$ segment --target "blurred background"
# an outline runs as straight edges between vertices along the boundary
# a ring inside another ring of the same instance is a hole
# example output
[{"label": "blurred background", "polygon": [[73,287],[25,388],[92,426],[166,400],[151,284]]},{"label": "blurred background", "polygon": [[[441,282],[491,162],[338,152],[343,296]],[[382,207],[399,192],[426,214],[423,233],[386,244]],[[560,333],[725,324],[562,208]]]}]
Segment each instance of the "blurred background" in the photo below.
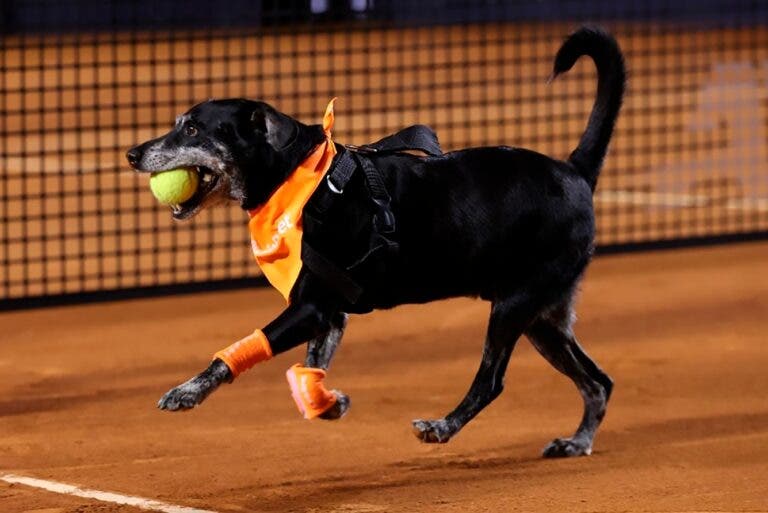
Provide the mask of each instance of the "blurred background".
[{"label": "blurred background", "polygon": [[53,303],[249,285],[260,282],[248,245],[245,214],[236,208],[210,209],[188,223],[173,223],[167,209],[156,204],[145,181],[130,173],[123,156],[128,147],[169,130],[176,115],[209,98],[242,97],[261,99],[308,123],[319,122],[327,99],[338,95],[335,139],[341,143],[364,144],[413,123],[431,124],[446,150],[483,145],[525,146],[556,157],[566,157],[580,138],[593,102],[596,82],[593,63],[586,59],[554,83],[545,85],[554,53],[565,36],[582,22],[600,23],[614,33],[625,51],[630,75],[626,101],[596,195],[599,251],[610,252],[768,237],[768,3],[758,0],[527,0],[314,0],[212,1],[127,0],[4,0],[0,6],[0,309]]}]

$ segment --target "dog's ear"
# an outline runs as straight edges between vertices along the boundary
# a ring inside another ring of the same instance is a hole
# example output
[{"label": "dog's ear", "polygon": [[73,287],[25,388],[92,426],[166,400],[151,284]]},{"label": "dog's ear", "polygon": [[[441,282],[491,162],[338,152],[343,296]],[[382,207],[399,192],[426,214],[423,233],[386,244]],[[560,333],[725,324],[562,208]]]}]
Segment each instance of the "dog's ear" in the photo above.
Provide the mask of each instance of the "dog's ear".
[{"label": "dog's ear", "polygon": [[265,104],[261,104],[252,112],[250,120],[253,125],[254,130],[263,133],[268,144],[276,150],[284,149],[294,141],[298,132],[297,122],[292,118],[276,110]]}]

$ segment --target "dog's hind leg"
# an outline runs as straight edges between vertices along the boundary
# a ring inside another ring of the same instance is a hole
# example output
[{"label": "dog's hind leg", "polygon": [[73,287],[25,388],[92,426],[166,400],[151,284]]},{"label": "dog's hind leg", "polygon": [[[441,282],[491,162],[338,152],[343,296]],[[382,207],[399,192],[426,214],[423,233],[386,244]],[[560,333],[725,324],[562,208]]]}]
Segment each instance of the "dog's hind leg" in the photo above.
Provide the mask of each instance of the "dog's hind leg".
[{"label": "dog's hind leg", "polygon": [[594,436],[605,414],[607,402],[611,394],[613,383],[611,379],[580,347],[572,331],[574,317],[570,300],[545,312],[536,319],[526,331],[527,337],[542,356],[559,371],[569,377],[576,385],[584,401],[584,413],[580,424],[572,437],[555,439],[543,451],[544,457],[565,457],[591,454]]},{"label": "dog's hind leg", "polygon": [[[331,328],[326,334],[318,336],[308,342],[304,366],[314,368],[319,368],[327,371],[334,354],[340,343],[347,323],[348,318],[347,314],[341,312],[331,318]],[[334,420],[342,417],[348,411],[350,404],[350,398],[345,394],[335,389],[331,391],[336,397],[336,403],[328,410],[317,417],[328,420]]]},{"label": "dog's hind leg", "polygon": [[467,394],[458,406],[443,419],[431,420],[413,420],[413,429],[416,436],[425,443],[445,443],[460,430],[486,406],[502,392],[504,375],[512,352],[518,339],[532,317],[530,305],[522,303],[519,296],[493,303],[487,335],[480,366]]}]

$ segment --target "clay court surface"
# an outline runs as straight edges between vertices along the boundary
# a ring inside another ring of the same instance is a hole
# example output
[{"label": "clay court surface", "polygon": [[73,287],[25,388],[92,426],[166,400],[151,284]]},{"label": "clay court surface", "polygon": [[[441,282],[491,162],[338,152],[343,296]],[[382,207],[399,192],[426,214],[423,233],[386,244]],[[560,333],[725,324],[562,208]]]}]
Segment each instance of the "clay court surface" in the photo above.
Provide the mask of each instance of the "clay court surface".
[{"label": "clay court surface", "polygon": [[[766,243],[597,258],[584,282],[577,333],[585,346],[617,381],[611,405],[592,457],[567,460],[542,460],[538,452],[551,438],[571,433],[580,416],[581,403],[573,385],[552,369],[523,339],[512,358],[504,394],[446,446],[422,445],[410,432],[410,419],[443,415],[464,395],[478,363],[488,306],[468,298],[353,317],[328,382],[350,394],[354,404],[348,416],[335,423],[302,420],[294,408],[282,373],[303,356],[300,349],[262,365],[221,390],[193,412],[172,414],[154,408],[162,392],[201,369],[212,352],[269,321],[282,307],[278,293],[265,289],[181,296],[1,314],[0,373],[0,475],[17,474],[221,512],[258,511],[292,512],[605,511],[768,511],[768,353],[765,342],[768,295],[765,274]],[[3,513],[126,512],[140,510],[0,482],[0,509]]]}]

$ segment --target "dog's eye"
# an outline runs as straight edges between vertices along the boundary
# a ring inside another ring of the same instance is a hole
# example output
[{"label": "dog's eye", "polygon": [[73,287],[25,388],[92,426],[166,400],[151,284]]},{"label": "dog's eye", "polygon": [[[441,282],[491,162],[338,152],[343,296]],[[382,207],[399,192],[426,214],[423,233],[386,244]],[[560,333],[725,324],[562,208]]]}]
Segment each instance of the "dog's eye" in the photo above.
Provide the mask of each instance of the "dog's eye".
[{"label": "dog's eye", "polygon": [[189,136],[190,137],[194,137],[198,135],[198,129],[194,125],[188,124],[185,127],[184,131],[185,135]]}]

